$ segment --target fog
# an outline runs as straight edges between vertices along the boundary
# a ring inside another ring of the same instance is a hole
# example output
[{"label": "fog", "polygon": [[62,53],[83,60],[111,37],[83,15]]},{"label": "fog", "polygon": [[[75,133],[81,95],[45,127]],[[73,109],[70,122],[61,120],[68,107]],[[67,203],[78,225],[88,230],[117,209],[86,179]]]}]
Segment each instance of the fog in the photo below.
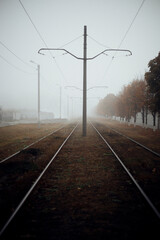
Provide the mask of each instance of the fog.
[{"label": "fog", "polygon": [[[70,117],[81,116],[82,112],[82,97],[83,69],[83,61],[74,58],[68,54],[60,51],[44,51],[45,56],[38,54],[38,50],[45,47],[56,48],[63,47],[77,56],[83,57],[83,37],[84,25],[87,26],[87,54],[90,58],[108,48],[116,48],[129,49],[133,55],[126,57],[124,53],[107,52],[108,55],[101,55],[95,59],[87,62],[87,94],[88,98],[87,103],[88,114],[94,113],[94,109],[100,99],[105,97],[109,93],[118,94],[122,87],[130,82],[137,77],[142,77],[147,69],[148,62],[157,56],[159,51],[160,35],[159,27],[160,21],[160,0],[145,1],[139,0],[130,1],[126,0],[67,0],[0,0],[0,75],[0,106],[4,109],[31,109],[36,110],[38,103],[38,76],[36,64],[31,63],[30,60],[40,65],[40,106],[41,111],[50,112],[54,113],[55,117]],[[107,88],[92,88],[97,86],[107,86]]]}]

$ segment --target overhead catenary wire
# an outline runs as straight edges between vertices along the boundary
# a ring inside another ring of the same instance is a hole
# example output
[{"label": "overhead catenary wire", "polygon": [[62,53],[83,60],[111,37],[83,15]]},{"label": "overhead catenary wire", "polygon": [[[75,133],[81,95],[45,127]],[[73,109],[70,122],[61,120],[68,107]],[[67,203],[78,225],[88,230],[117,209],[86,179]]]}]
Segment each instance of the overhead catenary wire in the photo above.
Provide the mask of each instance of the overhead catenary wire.
[{"label": "overhead catenary wire", "polygon": [[[62,48],[74,42],[83,37],[83,35],[82,35],[78,37],[77,37],[63,45],[58,48]],[[57,67],[61,73],[61,75],[62,75],[64,80],[67,82],[68,82],[68,81],[65,76],[62,70],[57,62],[55,57],[54,56],[54,60],[57,66]]]},{"label": "overhead catenary wire", "polygon": [[59,47],[59,48],[63,48],[63,47],[68,45],[74,42],[83,37],[83,35],[79,35],[81,36],[75,38],[67,43]]},{"label": "overhead catenary wire", "polygon": [[[140,5],[136,13],[129,26],[127,29],[127,30],[124,35],[118,46],[118,50],[119,49],[127,36],[130,30],[133,25],[133,24],[135,21],[140,11],[146,0],[143,0]],[[106,69],[104,73],[102,78],[104,78],[104,77],[108,71],[113,62],[114,59],[117,53],[117,51],[113,56]]]},{"label": "overhead catenary wire", "polygon": [[87,35],[88,37],[99,45],[103,47],[110,48],[110,47],[106,45],[101,43],[89,35]]},{"label": "overhead catenary wire", "polygon": [[13,55],[19,60],[26,65],[28,65],[30,67],[35,68],[33,66],[26,62],[16,54],[11,50],[3,43],[0,41],[0,44],[5,48]]},{"label": "overhead catenary wire", "polygon": [[144,2],[147,0],[143,0],[139,8],[138,9],[138,10],[135,15],[128,28],[126,32],[119,45],[118,48],[120,48],[125,39],[131,28],[133,24],[139,13],[141,9],[144,4]]},{"label": "overhead catenary wire", "polygon": [[[25,12],[34,28],[36,31],[38,35],[44,44],[47,49],[48,47],[48,46],[41,34],[40,32],[31,18],[26,9],[22,3],[21,0],[19,0],[20,3]],[[68,82],[63,72],[56,59],[52,54],[50,50],[49,52],[51,57],[54,61],[58,69],[61,74],[61,75],[66,82]],[[77,37],[72,40],[61,46],[62,47],[66,46],[81,38],[82,37],[84,36],[82,35],[81,35]]]},{"label": "overhead catenary wire", "polygon": [[20,68],[16,66],[10,62],[5,58],[1,55],[0,54],[0,58],[4,60],[2,61],[4,61],[17,70],[28,74],[33,74],[35,73],[31,73],[24,71],[26,70],[23,70]]},{"label": "overhead catenary wire", "polygon": [[[30,21],[37,33],[39,37],[44,44],[47,49],[48,47],[48,46],[41,34],[33,21],[26,9],[21,1],[22,0],[19,0],[19,2],[21,5],[23,9],[28,17]],[[50,50],[49,52],[51,57],[54,61],[63,78],[67,83],[67,80],[61,68],[55,58],[52,54]],[[65,46],[80,38],[82,36],[78,37],[69,42],[62,46]]]},{"label": "overhead catenary wire", "polygon": [[[28,17],[30,21],[37,33],[39,37],[44,44],[47,49],[48,47],[45,41],[40,33],[38,29],[31,18],[26,9],[22,3],[21,0],[19,0],[20,3],[23,9]],[[64,79],[64,74],[62,74],[62,71],[57,62],[55,59],[55,58],[52,54],[50,50],[49,52],[50,54],[53,60],[54,60],[56,65],[63,77]],[[66,82],[66,79],[65,80]]]},{"label": "overhead catenary wire", "polygon": [[37,33],[40,38],[46,47],[47,47],[47,45],[45,41],[40,33],[37,28],[33,21],[28,13],[26,9],[22,3],[21,0],[19,0],[20,3],[22,7],[29,19]]}]

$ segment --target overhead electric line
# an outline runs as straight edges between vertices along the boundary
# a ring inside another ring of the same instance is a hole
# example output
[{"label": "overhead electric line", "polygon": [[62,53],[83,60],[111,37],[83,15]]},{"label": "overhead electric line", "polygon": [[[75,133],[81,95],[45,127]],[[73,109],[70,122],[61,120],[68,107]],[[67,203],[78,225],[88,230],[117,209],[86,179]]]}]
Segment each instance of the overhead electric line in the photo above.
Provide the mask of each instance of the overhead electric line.
[{"label": "overhead electric line", "polygon": [[119,45],[118,48],[120,48],[123,42],[126,37],[132,26],[140,11],[143,5],[146,0],[143,0],[139,8],[138,9],[138,10],[135,15],[128,28],[126,32]]},{"label": "overhead electric line", "polygon": [[[130,30],[138,15],[141,9],[144,4],[144,2],[147,0],[143,0],[135,15],[128,28],[121,41],[119,45],[118,44],[118,49],[119,49],[124,41]],[[108,71],[111,65],[112,64],[115,57],[117,53],[117,51],[112,58],[108,66],[107,67],[107,68],[104,73],[103,76],[104,77]]]},{"label": "overhead electric line", "polygon": [[32,66],[26,62],[18,56],[12,51],[3,43],[0,41],[0,44],[5,48],[11,53],[18,59],[25,64],[28,65],[28,66],[33,68],[33,66]]},{"label": "overhead electric line", "polygon": [[[57,66],[57,67],[61,73],[61,75],[62,75],[64,80],[67,82],[68,82],[62,70],[57,62],[55,57],[53,57],[55,62]],[[82,37],[84,36],[82,35],[76,38],[61,46],[60,48],[64,48],[63,47],[68,45],[76,41]],[[50,51],[49,51],[51,55],[52,55]],[[64,54],[63,53],[63,55],[64,55]]]},{"label": "overhead electric line", "polygon": [[11,66],[16,69],[22,72],[29,74],[33,74],[34,73],[30,73],[23,70],[16,66],[10,62],[5,58],[1,55],[0,56],[1,60],[2,59],[6,62]]},{"label": "overhead electric line", "polygon": [[105,47],[106,48],[110,48],[110,47],[103,44],[98,41],[89,35],[87,35],[87,36],[99,45]]},{"label": "overhead electric line", "polygon": [[22,7],[29,19],[34,28],[42,41],[43,41],[44,44],[47,48],[47,45],[42,36],[35,25],[27,11],[21,1],[22,0],[19,0],[20,3]]},{"label": "overhead electric line", "polygon": [[[44,44],[47,49],[48,47],[45,41],[40,33],[38,29],[31,18],[26,9],[22,3],[21,0],[19,0],[20,3],[23,9],[28,17],[30,21],[37,33],[40,38]],[[55,63],[61,74],[64,80],[67,81],[66,77],[65,77],[63,72],[56,60],[54,56],[52,54],[50,50],[49,52],[51,56],[55,62]],[[82,36],[78,37],[69,42],[62,46],[65,46],[80,38]]]},{"label": "overhead electric line", "polygon": [[[28,17],[30,21],[37,33],[40,38],[44,44],[46,48],[47,47],[48,49],[48,47],[45,41],[40,33],[38,29],[31,18],[24,6],[21,1],[22,0],[19,0],[20,3],[23,9]],[[64,74],[62,74],[62,71],[57,62],[55,59],[55,58],[49,50],[49,52],[50,54],[53,60],[54,60],[57,67],[65,80],[66,82],[66,78],[64,78]]]},{"label": "overhead electric line", "polygon": [[79,39],[83,37],[83,35],[82,35],[78,37],[63,45],[58,48],[63,48],[63,47],[68,45]]}]

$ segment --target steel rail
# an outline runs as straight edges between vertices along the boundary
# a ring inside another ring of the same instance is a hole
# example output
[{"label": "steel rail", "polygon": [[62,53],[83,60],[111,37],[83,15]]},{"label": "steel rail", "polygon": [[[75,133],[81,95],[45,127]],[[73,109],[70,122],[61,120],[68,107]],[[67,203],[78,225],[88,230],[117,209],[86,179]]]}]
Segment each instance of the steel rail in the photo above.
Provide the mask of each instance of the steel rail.
[{"label": "steel rail", "polygon": [[155,155],[159,157],[160,157],[160,154],[147,147],[133,139],[123,134],[112,128],[105,125],[105,126],[113,131],[126,138],[138,145],[143,148]]},{"label": "steel rail", "polygon": [[24,150],[39,142],[44,139],[48,137],[58,131],[65,127],[66,126],[63,126],[59,128],[50,133],[45,136],[44,136],[32,143],[28,145],[22,149],[5,158],[0,161],[0,164],[6,161],[15,156]]},{"label": "steel rail", "polygon": [[141,194],[144,198],[153,211],[160,220],[160,213],[151,201],[144,191],[140,186],[132,175],[122,161],[118,156],[111,146],[110,145],[102,135],[92,123],[91,121],[92,128],[93,127],[98,134],[106,144],[109,148],[113,154],[119,162],[129,176],[140,192]]},{"label": "steel rail", "polygon": [[54,155],[46,166],[43,170],[39,176],[35,181],[34,183],[23,198],[12,214],[7,221],[3,227],[0,231],[0,236],[2,235],[8,226],[14,218],[25,202],[32,192],[33,190],[36,186],[40,180],[51,164],[61,150],[62,148],[71,136],[77,127],[79,123],[77,123],[77,124],[73,129],[65,140]]}]

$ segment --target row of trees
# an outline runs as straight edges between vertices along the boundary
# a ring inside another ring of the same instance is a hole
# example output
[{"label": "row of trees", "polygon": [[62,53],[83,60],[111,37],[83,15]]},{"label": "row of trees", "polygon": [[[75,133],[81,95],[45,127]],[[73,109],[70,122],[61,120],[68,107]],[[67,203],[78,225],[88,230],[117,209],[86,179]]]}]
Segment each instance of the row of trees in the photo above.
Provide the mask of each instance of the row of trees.
[{"label": "row of trees", "polygon": [[117,95],[112,94],[108,94],[105,98],[100,101],[97,107],[97,113],[100,115],[112,117],[113,116],[118,116],[123,119],[125,118],[129,122],[132,116],[136,122],[137,113],[141,111],[142,117],[142,123],[147,125],[147,119],[148,113],[151,113],[153,117],[153,126],[157,125],[156,124],[156,115],[158,115],[158,119],[160,119],[160,52],[157,57],[150,61],[148,65],[149,69],[145,74],[143,79],[136,79],[126,86],[124,86],[121,92]]}]

